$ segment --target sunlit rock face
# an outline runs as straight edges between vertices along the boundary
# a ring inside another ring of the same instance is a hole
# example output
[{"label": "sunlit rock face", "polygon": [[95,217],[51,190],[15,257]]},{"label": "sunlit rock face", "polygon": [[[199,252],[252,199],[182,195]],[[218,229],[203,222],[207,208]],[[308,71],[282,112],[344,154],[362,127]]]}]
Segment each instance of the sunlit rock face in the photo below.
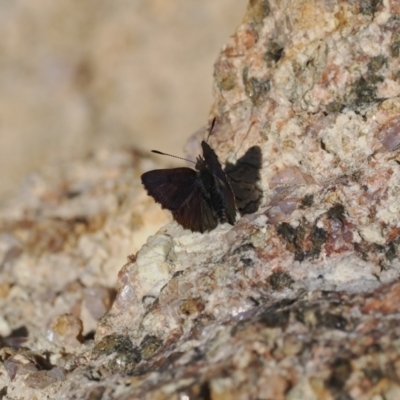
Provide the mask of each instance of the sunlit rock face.
[{"label": "sunlit rock face", "polygon": [[[251,1],[242,24],[221,52],[215,64],[215,102],[211,112],[218,120],[209,141],[224,165],[237,199],[238,220],[234,227],[226,223],[205,234],[193,233],[173,222],[158,230],[136,254],[130,256],[118,275],[116,298],[110,310],[99,320],[93,343],[81,336],[68,357],[63,353],[58,363],[66,372],[65,380],[58,380],[60,398],[143,399],[354,399],[400,399],[399,307],[400,183],[400,104],[398,97],[400,90],[400,8],[395,1],[263,1]],[[194,157],[205,128],[189,140],[187,147]],[[9,355],[8,374],[16,374],[20,367],[15,354]],[[88,290],[83,304],[92,304],[92,316],[104,305],[88,302]],[[109,249],[121,235],[100,240]],[[139,216],[144,221],[154,215],[152,210]]]},{"label": "sunlit rock face", "polygon": [[[136,370],[146,373],[154,372],[163,384],[150,386],[163,398],[173,384],[175,396],[207,392],[210,397],[292,399],[371,398],[385,378],[381,392],[391,396],[399,395],[399,388],[383,366],[399,358],[398,350],[392,353],[389,336],[398,337],[397,323],[390,326],[378,317],[383,313],[396,320],[397,306],[390,306],[397,296],[400,265],[398,257],[400,238],[400,158],[400,100],[400,21],[396,2],[352,1],[272,1],[251,1],[242,24],[221,52],[215,64],[215,102],[211,113],[219,118],[209,141],[224,164],[237,198],[237,205],[241,217],[235,226],[223,225],[204,235],[184,231],[175,222],[164,228],[125,266],[123,282],[115,306],[98,327],[97,340],[108,337],[118,325],[139,349],[147,336],[156,337],[162,344],[151,357],[141,361]],[[373,357],[365,354],[379,347],[384,360],[377,379],[366,372],[368,363],[377,364]],[[192,137],[187,147],[192,153],[204,131]],[[149,384],[149,376],[142,381],[142,390]],[[130,287],[134,295],[122,300]]]}]

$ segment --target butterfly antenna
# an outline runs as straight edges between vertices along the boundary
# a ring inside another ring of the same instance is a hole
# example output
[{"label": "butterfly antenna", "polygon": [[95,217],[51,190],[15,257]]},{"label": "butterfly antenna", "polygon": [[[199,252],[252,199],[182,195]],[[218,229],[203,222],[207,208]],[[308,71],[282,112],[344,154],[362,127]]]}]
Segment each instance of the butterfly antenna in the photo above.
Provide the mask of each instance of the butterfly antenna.
[{"label": "butterfly antenna", "polygon": [[187,161],[188,162],[190,162],[196,164],[196,163],[197,162],[190,160],[184,158],[169,154],[165,153],[155,150],[151,150],[152,152],[157,154],[171,157]]},{"label": "butterfly antenna", "polygon": [[218,118],[214,117],[212,121],[210,126],[209,131],[206,142],[208,142],[210,136],[212,132],[215,125],[216,119]]}]

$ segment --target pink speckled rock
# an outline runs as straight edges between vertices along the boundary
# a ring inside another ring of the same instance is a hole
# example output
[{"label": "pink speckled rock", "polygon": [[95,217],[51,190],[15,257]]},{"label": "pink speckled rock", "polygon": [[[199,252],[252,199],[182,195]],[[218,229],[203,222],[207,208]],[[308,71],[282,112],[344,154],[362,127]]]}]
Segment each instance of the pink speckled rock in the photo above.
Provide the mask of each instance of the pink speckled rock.
[{"label": "pink speckled rock", "polygon": [[[62,356],[52,347],[54,362],[66,370],[66,380],[60,384],[59,398],[144,399],[272,399],[276,400],[357,399],[400,399],[399,251],[400,241],[400,164],[398,150],[400,22],[395,1],[297,1],[251,0],[243,22],[219,56],[215,66],[215,101],[212,114],[219,117],[210,142],[227,169],[241,216],[235,227],[225,224],[206,234],[192,233],[173,222],[160,229],[125,263],[118,276],[116,300],[108,313],[101,318],[93,339],[84,339],[81,350]],[[104,248],[95,247],[93,238],[84,234],[89,246],[79,242],[89,261],[92,248],[97,259],[108,260],[101,249],[113,249],[128,230],[129,223],[120,218],[120,236],[100,240]],[[59,249],[61,245],[47,236],[39,243]],[[83,286],[93,285],[92,275],[82,277]],[[188,149],[194,149],[200,133],[189,141]],[[80,310],[80,295],[73,309]],[[108,212],[105,218],[107,228],[111,224]],[[18,367],[11,357],[12,372]]]}]

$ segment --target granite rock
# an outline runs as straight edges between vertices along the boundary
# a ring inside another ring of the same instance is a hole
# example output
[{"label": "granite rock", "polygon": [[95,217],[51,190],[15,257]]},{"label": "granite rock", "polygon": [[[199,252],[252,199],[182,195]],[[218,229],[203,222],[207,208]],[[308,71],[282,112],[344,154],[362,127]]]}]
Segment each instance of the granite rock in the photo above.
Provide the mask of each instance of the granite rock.
[{"label": "granite rock", "polygon": [[[215,65],[215,102],[211,112],[219,118],[209,142],[225,166],[237,198],[239,221],[233,226],[225,224],[206,234],[191,233],[172,221],[147,239],[146,243],[126,260],[115,281],[105,279],[105,264],[112,262],[115,270],[107,270],[108,277],[120,267],[116,255],[126,255],[135,225],[128,223],[132,211],[142,224],[158,210],[139,190],[130,197],[124,168],[99,169],[99,179],[89,185],[84,200],[75,209],[72,199],[60,201],[59,192],[29,187],[30,200],[7,213],[11,222],[2,242],[4,265],[15,277],[1,293],[10,313],[20,305],[34,310],[32,298],[42,307],[37,289],[38,280],[52,282],[45,273],[50,262],[62,270],[67,288],[55,280],[51,304],[62,304],[57,313],[77,316],[88,286],[98,284],[117,289],[115,300],[108,312],[100,318],[93,337],[81,337],[79,346],[61,349],[62,343],[46,343],[39,337],[27,340],[28,349],[4,347],[1,357],[7,371],[0,379],[7,396],[18,388],[13,380],[32,372],[61,368],[52,374],[42,373],[45,384],[29,382],[29,387],[41,399],[54,384],[59,398],[116,399],[354,399],[397,399],[400,395],[399,261],[400,167],[398,158],[400,102],[399,65],[400,10],[395,1],[295,1],[251,0],[242,24],[223,49]],[[65,217],[77,221],[71,209],[92,217],[82,231],[65,227]],[[30,263],[35,256],[35,270],[44,272],[35,279],[13,264]],[[50,352],[49,365],[39,368],[30,353]],[[40,332],[40,324],[33,317],[25,322],[31,331]],[[188,149],[196,150],[202,130],[189,140]],[[133,171],[145,170],[147,161],[137,157]],[[53,213],[51,230],[45,229],[49,211]],[[33,212],[36,217],[34,225],[24,222]],[[57,309],[50,304],[46,310],[49,316]],[[21,369],[21,358],[32,367]],[[114,156],[100,160],[108,166]],[[12,330],[15,322],[4,318]],[[15,340],[10,334],[3,342]],[[41,178],[42,187],[49,178]],[[75,268],[67,267],[79,260]]]}]

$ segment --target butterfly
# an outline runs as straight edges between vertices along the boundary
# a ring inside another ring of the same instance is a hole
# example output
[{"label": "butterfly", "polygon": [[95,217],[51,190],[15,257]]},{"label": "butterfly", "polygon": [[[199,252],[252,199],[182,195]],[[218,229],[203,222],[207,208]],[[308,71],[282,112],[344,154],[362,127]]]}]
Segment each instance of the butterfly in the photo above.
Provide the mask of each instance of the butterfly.
[{"label": "butterfly", "polygon": [[[204,139],[201,143],[203,155],[197,157],[195,164],[195,170],[187,167],[155,170],[144,173],[141,177],[141,181],[149,195],[164,208],[172,212],[174,220],[184,228],[203,233],[215,229],[219,223],[227,223],[234,225],[236,218],[236,207],[234,194],[215,152]],[[215,123],[215,117],[209,130],[210,135]],[[152,150],[158,154],[166,155],[167,154]]]}]

